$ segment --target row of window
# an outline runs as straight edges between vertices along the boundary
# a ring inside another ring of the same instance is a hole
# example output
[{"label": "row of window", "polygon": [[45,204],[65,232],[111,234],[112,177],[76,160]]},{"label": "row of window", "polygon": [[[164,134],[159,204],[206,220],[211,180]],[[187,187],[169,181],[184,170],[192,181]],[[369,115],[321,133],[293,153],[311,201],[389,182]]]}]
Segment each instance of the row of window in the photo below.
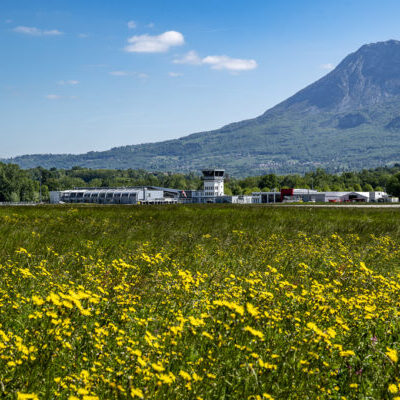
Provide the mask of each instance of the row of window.
[{"label": "row of window", "polygon": [[63,193],[62,192],[61,197],[66,199],[68,198],[72,199],[87,198],[100,198],[131,197],[135,197],[137,196],[137,192],[74,192],[72,193]]}]

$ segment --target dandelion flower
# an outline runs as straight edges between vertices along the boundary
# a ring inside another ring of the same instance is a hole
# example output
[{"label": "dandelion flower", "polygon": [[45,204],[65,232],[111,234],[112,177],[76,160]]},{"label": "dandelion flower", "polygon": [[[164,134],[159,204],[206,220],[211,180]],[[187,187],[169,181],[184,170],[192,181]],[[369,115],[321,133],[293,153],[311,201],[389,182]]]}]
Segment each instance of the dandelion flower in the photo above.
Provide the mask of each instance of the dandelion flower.
[{"label": "dandelion flower", "polygon": [[391,359],[389,360],[393,361],[395,363],[399,362],[398,361],[398,354],[396,350],[394,349],[390,349],[388,346],[387,349],[386,347],[387,351],[385,354]]},{"label": "dandelion flower", "polygon": [[393,394],[394,394],[398,392],[398,389],[396,385],[394,384],[390,384],[388,388],[388,391]]}]

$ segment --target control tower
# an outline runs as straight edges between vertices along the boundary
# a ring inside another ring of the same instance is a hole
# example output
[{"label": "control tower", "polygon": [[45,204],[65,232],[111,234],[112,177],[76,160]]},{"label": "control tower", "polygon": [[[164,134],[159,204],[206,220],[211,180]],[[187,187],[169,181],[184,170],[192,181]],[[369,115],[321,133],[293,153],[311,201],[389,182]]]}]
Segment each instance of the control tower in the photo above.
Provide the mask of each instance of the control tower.
[{"label": "control tower", "polygon": [[224,185],[225,169],[202,169],[203,176],[202,178],[204,182],[204,197],[213,197],[224,196]]}]

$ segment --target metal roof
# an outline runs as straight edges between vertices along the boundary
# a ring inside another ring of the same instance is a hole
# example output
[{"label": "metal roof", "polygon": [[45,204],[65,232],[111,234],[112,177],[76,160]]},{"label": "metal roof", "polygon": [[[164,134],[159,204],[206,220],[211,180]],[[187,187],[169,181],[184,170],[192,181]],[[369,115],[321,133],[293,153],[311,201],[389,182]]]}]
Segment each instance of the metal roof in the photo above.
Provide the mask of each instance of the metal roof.
[{"label": "metal roof", "polygon": [[323,194],[329,196],[337,196],[339,197],[347,195],[355,194],[367,197],[369,196],[369,192],[364,192],[346,191],[330,191],[326,192],[319,192],[316,194]]},{"label": "metal roof", "polygon": [[96,192],[98,193],[109,192],[138,192],[143,190],[164,191],[178,194],[183,191],[181,190],[168,188],[152,186],[137,186],[133,187],[114,187],[116,188],[110,187],[89,187],[69,189],[65,190],[61,190],[60,192],[67,193]]}]

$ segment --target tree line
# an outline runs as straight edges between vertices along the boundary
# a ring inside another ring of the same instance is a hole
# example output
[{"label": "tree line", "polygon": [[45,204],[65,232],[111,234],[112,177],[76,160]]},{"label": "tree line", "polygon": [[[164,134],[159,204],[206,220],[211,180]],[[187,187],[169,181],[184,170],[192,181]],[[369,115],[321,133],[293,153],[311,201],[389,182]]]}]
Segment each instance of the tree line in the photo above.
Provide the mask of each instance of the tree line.
[{"label": "tree line", "polygon": [[[144,170],[130,169],[125,170],[103,169],[93,169],[78,167],[74,167],[68,170],[55,168],[47,169],[40,167],[25,170],[14,164],[0,163],[0,202],[39,201],[39,200],[48,201],[50,191],[64,190],[79,187],[118,187],[141,186],[157,186],[188,190],[202,189],[203,185],[200,174],[192,173],[179,173],[149,172]],[[226,177],[225,184],[225,193],[234,195],[247,194],[258,191],[266,191],[279,190],[283,188],[306,188],[322,191],[385,191],[394,196],[400,196],[400,163],[390,167],[382,167],[351,172],[344,172],[337,174],[331,174],[322,169],[318,169],[306,173],[302,175],[298,174],[280,175],[272,174],[242,178]]]}]

